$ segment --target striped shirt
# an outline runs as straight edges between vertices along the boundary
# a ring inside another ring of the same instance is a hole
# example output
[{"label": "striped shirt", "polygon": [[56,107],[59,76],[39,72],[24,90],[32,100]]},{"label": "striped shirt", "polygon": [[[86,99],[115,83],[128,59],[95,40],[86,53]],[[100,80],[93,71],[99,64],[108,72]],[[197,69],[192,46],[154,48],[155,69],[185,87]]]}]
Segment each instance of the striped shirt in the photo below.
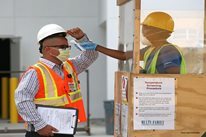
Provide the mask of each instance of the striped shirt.
[{"label": "striped shirt", "polygon": [[[27,130],[31,132],[31,124],[33,124],[36,131],[46,126],[47,125],[46,121],[43,120],[37,111],[35,105],[33,101],[35,96],[36,95],[39,88],[39,83],[37,75],[37,72],[33,69],[29,69],[23,76],[15,92],[15,100],[17,108],[18,111],[21,116],[28,124]],[[96,60],[98,56],[98,52],[96,51],[84,51],[83,53],[78,56],[74,58],[70,58],[76,70],[77,74],[79,74],[85,70]],[[43,63],[49,67],[57,73],[62,79],[64,78],[64,74],[62,69],[62,65],[60,66],[46,59],[42,58],[41,57],[39,61]]]}]

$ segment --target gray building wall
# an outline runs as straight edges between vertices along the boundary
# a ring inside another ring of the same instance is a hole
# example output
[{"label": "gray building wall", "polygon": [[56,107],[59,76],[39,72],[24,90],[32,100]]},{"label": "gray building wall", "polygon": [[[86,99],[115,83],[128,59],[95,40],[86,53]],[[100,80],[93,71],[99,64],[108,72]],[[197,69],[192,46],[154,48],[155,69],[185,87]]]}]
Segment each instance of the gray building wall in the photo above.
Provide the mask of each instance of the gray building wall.
[{"label": "gray building wall", "polygon": [[[67,29],[75,27],[79,27],[83,29],[92,40],[96,42],[101,44],[106,45],[106,28],[101,26],[101,21],[100,14],[104,14],[99,10],[101,5],[100,0],[0,0],[0,35],[12,35],[21,37],[20,50],[20,66],[21,70],[25,70],[28,66],[33,64],[38,60],[40,55],[38,51],[38,46],[36,38],[36,35],[39,29],[44,25],[50,23],[55,23],[60,25]],[[89,69],[90,83],[90,110],[91,118],[104,118],[104,114],[103,101],[106,100],[106,92],[107,87],[106,82],[106,57],[101,54],[98,59]],[[82,91],[85,99],[86,83],[86,74],[80,74],[80,78],[82,87]],[[74,47],[72,50],[72,57],[80,53]]]}]

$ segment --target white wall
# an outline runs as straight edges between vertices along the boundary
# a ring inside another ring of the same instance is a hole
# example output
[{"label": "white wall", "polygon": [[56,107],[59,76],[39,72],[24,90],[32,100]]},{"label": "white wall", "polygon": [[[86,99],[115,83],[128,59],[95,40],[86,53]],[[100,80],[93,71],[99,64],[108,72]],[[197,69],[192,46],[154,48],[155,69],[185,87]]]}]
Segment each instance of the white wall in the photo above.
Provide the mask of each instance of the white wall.
[{"label": "white wall", "polygon": [[[107,31],[106,35],[107,43],[107,47],[113,49],[118,49],[118,45],[119,27],[119,17],[118,19],[119,12],[119,8],[120,7],[116,6],[117,0],[107,0],[107,23],[106,21]],[[113,100],[114,98],[114,91],[115,75],[115,71],[119,70],[118,69],[118,60],[110,57],[107,57],[107,92],[107,99],[109,100]]]},{"label": "white wall", "polygon": [[[101,8],[100,11],[101,11],[100,15],[100,20],[101,26],[105,28],[106,30],[106,43],[105,47],[112,49],[118,49],[118,45],[119,27],[119,8],[117,5],[117,0],[103,0],[99,3],[101,4]],[[114,98],[114,91],[115,75],[115,71],[119,70],[118,69],[117,59],[112,58],[108,56],[102,55],[106,57],[106,76],[107,90],[106,99],[109,100],[113,100]]]},{"label": "white wall", "polygon": [[107,2],[108,4],[107,0],[100,0],[100,16],[99,20],[100,24],[104,24],[104,27],[106,25],[107,17],[107,11],[108,13],[107,8]]},{"label": "white wall", "polygon": [[[30,65],[34,64],[39,58],[38,47],[36,39],[36,35],[39,29],[44,25],[48,23],[56,23],[68,29],[74,27],[79,27],[83,29],[88,35],[91,39],[98,43],[106,45],[106,31],[104,27],[100,27],[100,0],[0,0],[0,35],[13,35],[21,37],[21,54],[20,58],[21,62],[21,69],[24,70]],[[107,92],[106,83],[106,56],[100,55],[98,59],[89,69],[90,73],[90,100],[91,118],[103,118],[104,114],[103,101],[106,100],[106,90]],[[82,85],[83,91],[86,90],[86,86],[85,81],[86,81],[85,74],[81,74],[80,78],[82,81]],[[77,55],[78,51],[72,48],[72,56]],[[84,96],[86,94],[83,92]]]}]

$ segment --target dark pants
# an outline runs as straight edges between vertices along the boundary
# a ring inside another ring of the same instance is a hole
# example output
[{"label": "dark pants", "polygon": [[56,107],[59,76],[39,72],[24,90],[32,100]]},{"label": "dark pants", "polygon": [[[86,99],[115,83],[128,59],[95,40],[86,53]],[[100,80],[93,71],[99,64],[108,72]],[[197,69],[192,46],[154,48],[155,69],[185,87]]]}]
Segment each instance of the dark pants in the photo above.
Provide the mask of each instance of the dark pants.
[{"label": "dark pants", "polygon": [[[41,136],[36,132],[28,132],[27,130],[25,137],[43,137]],[[59,134],[54,134],[54,137],[75,137],[73,135]]]}]

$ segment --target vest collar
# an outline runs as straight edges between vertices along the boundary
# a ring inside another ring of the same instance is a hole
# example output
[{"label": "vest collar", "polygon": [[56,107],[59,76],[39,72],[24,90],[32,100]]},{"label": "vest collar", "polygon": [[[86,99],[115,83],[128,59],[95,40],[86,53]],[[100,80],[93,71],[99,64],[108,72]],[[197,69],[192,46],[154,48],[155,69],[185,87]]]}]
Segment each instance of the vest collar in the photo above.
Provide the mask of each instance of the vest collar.
[{"label": "vest collar", "polygon": [[39,60],[41,62],[46,65],[50,68],[53,69],[55,67],[56,67],[60,69],[61,67],[61,70],[63,66],[63,62],[61,65],[58,65],[52,62],[51,61],[41,57]]}]

